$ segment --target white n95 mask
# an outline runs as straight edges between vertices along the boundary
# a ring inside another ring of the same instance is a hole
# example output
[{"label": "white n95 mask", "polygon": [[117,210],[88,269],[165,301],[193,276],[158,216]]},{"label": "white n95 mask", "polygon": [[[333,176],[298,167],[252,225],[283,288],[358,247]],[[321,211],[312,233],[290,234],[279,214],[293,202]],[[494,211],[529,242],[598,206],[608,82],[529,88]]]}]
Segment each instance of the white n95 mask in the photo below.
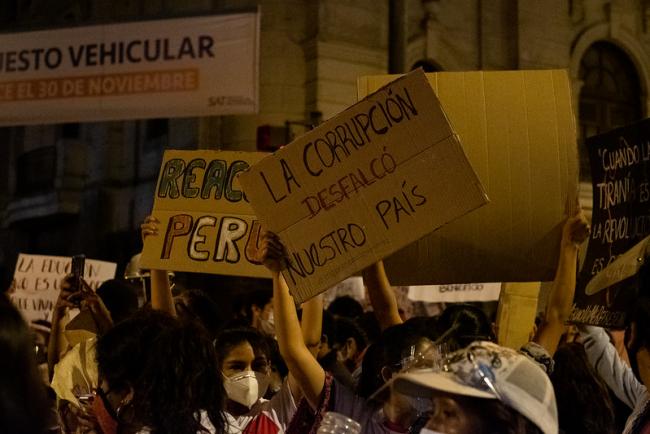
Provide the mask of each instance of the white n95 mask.
[{"label": "white n95 mask", "polygon": [[270,336],[275,336],[275,330],[273,313],[272,311],[269,315],[268,319],[261,319],[260,322],[260,327],[262,332]]},{"label": "white n95 mask", "polygon": [[420,434],[445,434],[440,432],[431,430],[426,428],[422,428],[420,431]]},{"label": "white n95 mask", "polygon": [[250,409],[258,400],[264,396],[268,388],[270,381],[268,375],[253,371],[246,371],[234,375],[230,377],[226,377],[224,381],[224,387],[227,393],[229,399],[245,406]]}]

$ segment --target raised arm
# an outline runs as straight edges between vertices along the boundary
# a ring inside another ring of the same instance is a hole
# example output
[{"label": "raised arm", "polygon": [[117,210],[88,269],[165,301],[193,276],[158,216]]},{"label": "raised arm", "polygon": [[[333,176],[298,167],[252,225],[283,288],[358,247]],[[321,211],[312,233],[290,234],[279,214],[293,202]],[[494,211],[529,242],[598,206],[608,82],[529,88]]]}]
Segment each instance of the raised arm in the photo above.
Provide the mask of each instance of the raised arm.
[{"label": "raised arm", "polygon": [[640,400],[643,399],[647,391],[646,387],[635,376],[631,368],[625,364],[610,341],[609,337],[603,328],[598,327],[588,326],[580,326],[579,328],[584,347],[589,361],[616,396],[631,409],[635,409]]},{"label": "raised arm", "polygon": [[67,289],[62,289],[57,299],[53,312],[52,323],[47,355],[48,359],[48,375],[51,382],[54,374],[54,367],[59,362],[61,357],[64,353],[64,351],[67,346],[67,342],[63,333],[67,321],[65,321],[66,313],[67,308],[77,307],[66,299],[72,294]]},{"label": "raised arm", "polygon": [[393,325],[401,324],[403,322],[399,314],[398,306],[396,298],[385,271],[383,261],[379,261],[363,270],[363,279],[368,291],[368,293],[373,310],[382,331]]},{"label": "raised arm", "polygon": [[287,256],[284,247],[277,236],[271,233],[265,233],[262,240],[261,257],[263,263],[272,272],[273,286],[273,297],[275,329],[280,352],[289,369],[289,380],[301,389],[305,398],[314,409],[318,406],[325,381],[325,372],[305,344],[293,299],[285,282],[280,273],[287,267]]},{"label": "raised arm", "polygon": [[550,292],[543,324],[539,328],[535,341],[542,346],[553,356],[558,346],[562,335],[565,331],[565,324],[571,313],[576,284],[577,266],[579,247],[588,237],[590,229],[586,218],[581,211],[580,213],[566,221],[563,229],[559,260],[555,278]]},{"label": "raised arm", "polygon": [[321,294],[302,304],[302,313],[301,326],[304,343],[315,358],[318,353],[320,346],[322,335],[323,303],[323,295]]},{"label": "raised arm", "polygon": [[[151,305],[152,309],[162,311],[170,314],[176,316],[175,306],[173,300],[168,274],[167,270],[154,270],[150,270],[151,292]],[[158,228],[159,220],[152,216],[147,216],[141,226],[141,233],[143,245],[147,237],[154,236],[158,236]]]}]

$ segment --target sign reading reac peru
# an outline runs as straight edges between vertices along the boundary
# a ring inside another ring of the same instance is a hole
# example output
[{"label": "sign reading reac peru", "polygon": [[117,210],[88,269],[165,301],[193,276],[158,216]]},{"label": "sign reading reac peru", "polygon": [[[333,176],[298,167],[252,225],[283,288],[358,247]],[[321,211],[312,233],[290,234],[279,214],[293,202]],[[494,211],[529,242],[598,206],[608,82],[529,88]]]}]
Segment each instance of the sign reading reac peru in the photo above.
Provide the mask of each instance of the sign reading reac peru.
[{"label": "sign reading reac peru", "polygon": [[183,151],[171,150],[165,152],[156,190],[153,214],[160,222],[158,236],[147,237],[143,251],[142,264],[145,268],[257,277],[268,277],[267,271],[257,260],[257,250],[261,228],[238,183],[237,175],[262,158],[266,154],[256,153],[217,151]]},{"label": "sign reading reac peru", "polygon": [[302,302],[443,225],[487,203],[487,197],[423,72],[419,70],[394,81],[250,168],[239,177],[256,213],[265,227],[279,235],[290,253],[290,264],[284,276],[297,302]]},{"label": "sign reading reac peru", "polygon": [[242,13],[94,26],[0,35],[0,125],[12,125],[133,119],[257,113],[258,102],[259,12]]}]

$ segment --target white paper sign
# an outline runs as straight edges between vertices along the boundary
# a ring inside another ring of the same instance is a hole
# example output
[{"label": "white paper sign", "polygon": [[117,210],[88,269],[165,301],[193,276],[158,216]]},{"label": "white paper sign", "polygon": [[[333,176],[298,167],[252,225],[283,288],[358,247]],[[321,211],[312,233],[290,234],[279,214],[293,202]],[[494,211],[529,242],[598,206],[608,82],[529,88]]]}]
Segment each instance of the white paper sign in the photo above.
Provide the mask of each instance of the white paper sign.
[{"label": "white paper sign", "polygon": [[81,27],[0,35],[0,125],[14,125],[154,118],[228,115],[257,113],[258,106],[259,13],[245,13]]},{"label": "white paper sign", "polygon": [[[60,286],[64,277],[71,272],[71,257],[65,257],[21,254],[18,257],[13,279],[10,297],[28,322],[36,320],[50,320],[53,309],[60,291]],[[105,281],[114,278],[117,264],[110,262],[86,259],[84,278],[94,291]]]},{"label": "white paper sign", "polygon": [[432,302],[465,302],[488,301],[494,301],[499,299],[501,288],[501,283],[473,283],[469,284],[455,284],[439,285],[413,286],[409,287],[409,299],[413,301]]}]

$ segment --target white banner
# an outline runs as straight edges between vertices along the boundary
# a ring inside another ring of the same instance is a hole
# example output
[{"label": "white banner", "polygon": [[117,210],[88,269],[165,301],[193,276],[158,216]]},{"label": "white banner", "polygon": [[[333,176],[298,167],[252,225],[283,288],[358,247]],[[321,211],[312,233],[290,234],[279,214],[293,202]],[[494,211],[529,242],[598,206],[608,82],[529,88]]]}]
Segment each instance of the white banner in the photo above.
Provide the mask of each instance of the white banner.
[{"label": "white banner", "polygon": [[[65,257],[21,254],[18,257],[13,279],[10,297],[28,322],[36,320],[50,320],[52,312],[60,291],[60,285],[63,278],[71,272],[71,257]],[[105,281],[114,278],[117,264],[110,262],[86,259],[84,278],[94,291]]]},{"label": "white banner", "polygon": [[258,104],[259,13],[243,13],[236,14],[130,23],[0,35],[0,125],[15,125],[148,118],[181,117],[256,113]]},{"label": "white banner", "polygon": [[413,301],[432,302],[467,302],[490,301],[495,301],[499,299],[501,288],[501,283],[473,283],[469,284],[457,284],[439,285],[413,286],[409,287],[408,298]]}]

